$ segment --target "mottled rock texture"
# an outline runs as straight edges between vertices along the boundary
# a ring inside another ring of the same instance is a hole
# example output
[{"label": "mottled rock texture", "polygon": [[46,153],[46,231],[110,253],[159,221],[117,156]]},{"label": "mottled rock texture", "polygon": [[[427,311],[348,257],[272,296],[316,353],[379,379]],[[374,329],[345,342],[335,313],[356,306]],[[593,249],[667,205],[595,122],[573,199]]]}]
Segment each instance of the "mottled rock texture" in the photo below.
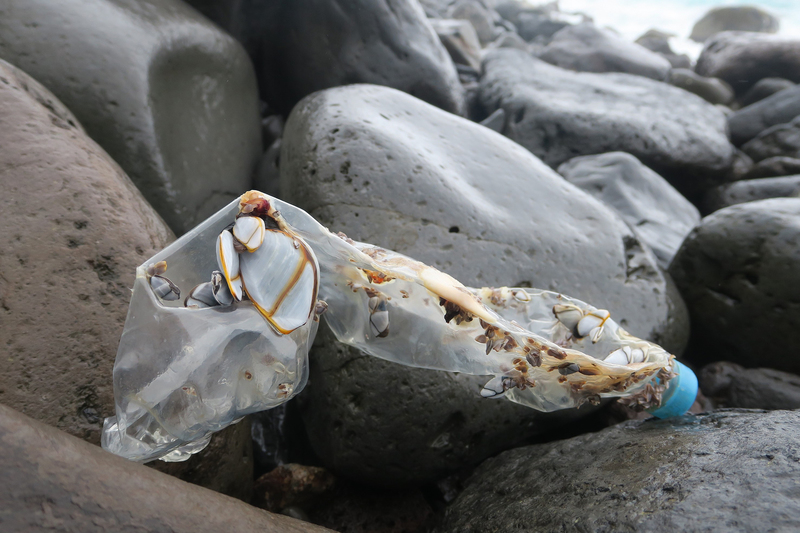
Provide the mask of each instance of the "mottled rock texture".
[{"label": "mottled rock texture", "polygon": [[754,368],[748,369],[736,364],[722,361],[705,366],[698,376],[703,393],[721,406],[728,407],[763,409],[800,409],[800,376],[768,368]]},{"label": "mottled rock texture", "polygon": [[728,118],[731,139],[734,144],[741,146],[771,127],[790,122],[800,115],[800,85],[795,87],[780,91],[732,114]]},{"label": "mottled rock texture", "polygon": [[710,190],[706,195],[704,201],[704,206],[707,212],[712,212],[732,205],[772,198],[789,197],[800,197],[800,175],[743,180],[720,186]]}]

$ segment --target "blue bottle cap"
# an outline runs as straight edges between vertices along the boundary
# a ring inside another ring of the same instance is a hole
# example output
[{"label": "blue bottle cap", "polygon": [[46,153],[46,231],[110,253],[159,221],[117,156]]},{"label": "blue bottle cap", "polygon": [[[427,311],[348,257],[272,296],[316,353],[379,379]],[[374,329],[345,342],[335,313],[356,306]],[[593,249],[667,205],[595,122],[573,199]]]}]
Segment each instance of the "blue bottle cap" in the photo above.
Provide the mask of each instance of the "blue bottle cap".
[{"label": "blue bottle cap", "polygon": [[668,387],[663,396],[661,405],[657,408],[647,410],[650,414],[662,419],[685,414],[691,407],[696,398],[698,390],[698,381],[696,376],[691,369],[674,359],[674,370],[678,375],[669,382]]}]

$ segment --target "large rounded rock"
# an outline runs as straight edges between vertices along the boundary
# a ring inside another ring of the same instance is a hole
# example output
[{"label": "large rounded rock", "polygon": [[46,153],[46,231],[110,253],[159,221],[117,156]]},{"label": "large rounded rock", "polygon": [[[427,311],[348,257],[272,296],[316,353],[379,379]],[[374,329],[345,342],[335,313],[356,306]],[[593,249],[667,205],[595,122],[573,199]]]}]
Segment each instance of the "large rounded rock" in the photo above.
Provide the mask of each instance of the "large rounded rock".
[{"label": "large rounded rock", "polygon": [[733,205],[765,199],[784,197],[800,197],[800,175],[769,178],[751,179],[737,181],[729,184],[725,184],[710,190],[706,195],[704,201],[704,206],[707,212],[712,212]]},{"label": "large rounded rock", "polygon": [[739,146],[752,139],[770,127],[789,122],[800,115],[800,85],[778,92],[752,105],[746,107],[730,115],[728,121],[732,142]]},{"label": "large rounded rock", "polygon": [[800,372],[800,243],[800,199],[781,198],[757,201],[727,207],[706,217],[687,239],[673,261],[670,270],[689,308],[692,322],[692,356],[696,361],[709,362],[723,358],[747,366],[766,366],[795,373]]},{"label": "large rounded rock", "polygon": [[650,532],[703,531],[747,532],[754,531],[793,531],[800,528],[800,496],[795,486],[800,467],[797,457],[800,413],[791,411],[724,410],[707,414],[662,420],[630,421],[599,432],[553,443],[514,449],[484,463],[466,483],[465,490],[448,509],[440,533],[499,531],[646,531]]},{"label": "large rounded rock", "polygon": [[283,516],[275,515],[205,489],[191,485],[113,455],[27,417],[0,404],[0,506],[3,510],[0,523],[4,532],[63,531],[87,533],[122,532],[154,533],[171,532],[214,533],[221,531],[257,531],[263,533],[323,533],[329,530]]},{"label": "large rounded rock", "polygon": [[[0,60],[0,196],[0,341],[6,354],[0,367],[0,401],[34,418],[98,445],[104,417],[114,415],[112,371],[118,342],[125,322],[135,268],[170,242],[174,236],[119,167],[83,131],[75,118],[52,94],[27,75]],[[251,440],[233,438],[248,428],[244,426],[216,436],[209,450],[184,463],[170,467],[171,473],[244,497],[252,483],[252,461],[246,462]],[[235,456],[237,463],[220,468]]]},{"label": "large rounded rock", "polygon": [[796,175],[800,174],[800,159],[778,156],[760,161],[747,170],[740,178],[748,180],[770,177]]},{"label": "large rounded rock", "polygon": [[655,29],[651,29],[636,39],[635,43],[640,45],[660,55],[669,61],[673,68],[677,68],[690,69],[692,65],[691,59],[685,54],[676,54],[669,43],[669,39],[675,36]]},{"label": "large rounded rock", "polygon": [[569,181],[615,210],[634,230],[643,242],[651,248],[664,268],[668,266],[686,236],[700,221],[700,215],[697,209],[665,180],[631,155],[623,152],[614,152],[605,154],[575,158],[559,166],[558,172]]},{"label": "large rounded rock", "polygon": [[748,369],[736,364],[724,361],[710,364],[703,368],[698,377],[703,394],[724,407],[731,407],[761,409],[800,409],[800,376],[767,368],[754,368]]},{"label": "large rounded rock", "polygon": [[725,82],[716,78],[707,78],[700,76],[690,69],[682,68],[674,68],[669,73],[667,82],[675,86],[697,95],[710,103],[715,104],[729,105],[734,98],[734,93],[730,86]]},{"label": "large rounded rock", "polygon": [[741,31],[771,33],[776,33],[779,28],[779,20],[764,10],[754,6],[733,6],[712,9],[696,22],[690,35],[690,39],[699,42],[704,42],[710,37],[724,31]]},{"label": "large rounded rock", "polygon": [[[527,150],[486,128],[444,112],[400,92],[376,86],[355,85],[316,93],[297,105],[286,125],[281,156],[282,189],[285,199],[304,208],[324,224],[355,239],[394,249],[440,268],[472,286],[522,285],[559,290],[610,309],[632,333],[658,341],[679,352],[685,331],[683,307],[649,251],[613,212],[554,173]],[[314,445],[326,463],[345,475],[384,484],[429,480],[503,449],[576,415],[574,410],[547,415],[506,402],[486,401],[477,395],[482,379],[403,367],[377,360],[339,345],[321,333],[314,350],[305,413],[306,425]]]},{"label": "large rounded rock", "polygon": [[247,189],[261,149],[257,88],[251,62],[240,45],[180,0],[150,0],[139,2],[120,0],[10,0],[0,5],[0,56],[32,75],[50,90],[76,115],[91,136],[118,162],[160,214],[178,234],[188,230]]},{"label": "large rounded rock", "polygon": [[788,123],[775,125],[763,131],[757,136],[743,145],[741,149],[756,162],[775,157],[787,157],[796,159],[800,157],[800,115]]},{"label": "large rounded rock", "polygon": [[800,39],[746,32],[721,32],[706,42],[695,67],[696,72],[702,76],[719,78],[730,84],[737,93],[741,95],[763,78],[775,77],[788,79],[793,82],[800,82]]},{"label": "large rounded rock", "polygon": [[454,65],[416,0],[293,0],[283,2],[270,29],[269,43],[260,63],[262,84],[270,104],[287,115],[297,101],[314,91],[354,83],[370,83],[396,88],[448,111],[459,114],[465,113],[464,93]]},{"label": "large rounded rock", "polygon": [[661,81],[666,78],[671,66],[668,60],[638,44],[624,40],[610,30],[599,28],[589,22],[566,27],[557,32],[544,50],[538,55],[541,59],[563,68],[584,72],[621,72],[643,76]]},{"label": "large rounded rock", "polygon": [[485,74],[481,81],[481,99],[488,112],[502,107],[509,118],[502,132],[554,167],[576,156],[619,151],[630,153],[685,193],[692,193],[718,183],[732,163],[734,151],[728,140],[724,113],[707,102],[683,90],[639,76],[616,73],[601,74],[573,72],[556,67],[516,50],[490,51],[484,61]]},{"label": "large rounded rock", "polygon": [[795,83],[782,78],[763,78],[753,85],[742,97],[740,101],[740,106],[745,107],[753,104],[783,90],[794,87]]}]

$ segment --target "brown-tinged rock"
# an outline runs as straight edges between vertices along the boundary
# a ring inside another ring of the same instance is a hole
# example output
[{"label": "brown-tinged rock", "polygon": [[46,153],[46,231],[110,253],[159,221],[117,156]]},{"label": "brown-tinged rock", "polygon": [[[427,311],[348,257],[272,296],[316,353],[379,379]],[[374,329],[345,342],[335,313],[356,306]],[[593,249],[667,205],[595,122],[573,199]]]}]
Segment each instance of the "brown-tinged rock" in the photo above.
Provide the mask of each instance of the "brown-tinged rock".
[{"label": "brown-tinged rock", "polygon": [[274,512],[279,512],[288,507],[308,504],[333,488],[336,481],[332,473],[324,468],[297,464],[285,464],[278,467],[260,477],[255,483],[253,503],[262,508]]}]

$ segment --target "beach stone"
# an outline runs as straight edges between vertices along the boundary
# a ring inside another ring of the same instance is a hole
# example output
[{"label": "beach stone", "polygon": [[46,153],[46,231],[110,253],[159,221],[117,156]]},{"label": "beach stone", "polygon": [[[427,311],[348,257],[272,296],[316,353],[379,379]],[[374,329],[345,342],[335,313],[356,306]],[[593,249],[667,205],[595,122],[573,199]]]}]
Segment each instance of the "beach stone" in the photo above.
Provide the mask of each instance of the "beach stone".
[{"label": "beach stone", "polygon": [[[316,93],[299,104],[287,120],[281,157],[281,186],[286,200],[302,208],[335,232],[341,231],[352,238],[396,250],[442,269],[470,286],[520,285],[555,289],[605,307],[633,334],[654,339],[678,353],[686,333],[682,305],[648,249],[611,210],[561,178],[524,148],[485,127],[444,112],[399,91],[376,86],[356,85]],[[542,413],[507,402],[486,401],[477,394],[487,378],[410,368],[370,357],[335,342],[327,328],[322,326],[312,351],[309,386],[299,398],[310,441],[326,466],[343,475],[373,485],[415,484],[435,480],[533,436],[590,413],[587,409]]]},{"label": "beach stone", "polygon": [[98,533],[110,531],[137,532],[191,531],[199,533],[225,531],[257,531],[267,533],[310,533],[330,531],[321,527],[266,512],[229,497],[187,483],[111,454],[26,416],[4,405],[0,405],[0,503],[3,531],[12,532],[53,530]]},{"label": "beach stone", "polygon": [[485,6],[481,0],[456,0],[447,10],[449,18],[468,21],[473,26],[481,44],[485,45],[493,41],[497,36],[500,30],[495,27],[495,19],[499,18],[498,14]]},{"label": "beach stone", "polygon": [[550,42],[539,55],[540,59],[563,68],[583,72],[621,72],[638,75],[661,81],[667,77],[671,66],[666,59],[640,45],[626,41],[610,30],[599,28],[590,23],[584,23],[566,27],[555,34]]},{"label": "beach stone", "polygon": [[795,481],[800,472],[797,444],[800,433],[800,414],[796,411],[722,410],[710,413],[659,420],[631,421],[566,440],[509,450],[481,465],[467,482],[464,490],[447,509],[440,533],[499,531],[644,531],[653,532],[692,531],[746,532],[753,531],[791,531],[800,527],[800,500]]},{"label": "beach stone", "polygon": [[396,88],[452,113],[464,114],[466,109],[464,90],[460,84],[455,66],[436,34],[417,0],[293,0],[282,3],[275,20],[271,23],[268,43],[258,63],[261,84],[267,102],[285,115],[305,96],[318,90],[355,83],[369,83]]},{"label": "beach stone", "polygon": [[474,28],[470,22],[466,20],[444,19],[431,19],[431,24],[454,63],[471,67],[477,71],[481,69],[481,46]]},{"label": "beach stone", "polygon": [[605,154],[577,157],[559,166],[558,172],[570,182],[598,199],[616,211],[632,227],[643,243],[650,247],[662,267],[667,267],[687,235],[700,221],[699,211],[663,178],[648,168],[632,155],[622,152],[613,152]]},{"label": "beach stone", "polygon": [[[116,163],[86,135],[77,120],[55,96],[26,74],[0,59],[0,183],[4,192],[0,201],[0,223],[3,229],[0,241],[0,313],[0,339],[8,354],[0,368],[0,403],[99,446],[103,419],[115,413],[111,375],[117,347],[126,317],[135,268],[166,245],[175,237]],[[248,424],[244,424],[215,436],[209,448],[185,463],[157,463],[178,477],[245,498],[252,483],[252,466]]]},{"label": "beach stone", "polygon": [[149,0],[137,3],[124,0],[71,0],[55,3],[48,0],[10,0],[0,5],[0,56],[33,76],[51,91],[75,114],[91,137],[123,168],[148,200],[176,233],[185,232],[224,206],[249,187],[251,176],[261,151],[257,87],[252,65],[241,45],[180,0]]},{"label": "beach stone", "polygon": [[741,176],[741,179],[758,179],[767,177],[784,176],[800,174],[800,159],[785,157],[773,157],[761,161],[753,165],[745,174]]},{"label": "beach stone", "polygon": [[779,28],[779,19],[762,9],[754,6],[731,6],[711,9],[699,20],[694,25],[689,38],[697,42],[704,42],[709,38],[721,32],[728,31],[740,31],[770,33],[776,33]]},{"label": "beach stone", "polygon": [[516,33],[511,32],[507,32],[502,34],[492,43],[487,48],[514,48],[528,52],[530,49],[530,45]]},{"label": "beach stone", "polygon": [[740,101],[740,106],[745,107],[762,100],[780,91],[794,87],[795,83],[782,78],[763,78],[754,84],[742,97]]},{"label": "beach stone", "polygon": [[644,77],[620,73],[577,73],[556,67],[516,50],[503,49],[489,51],[484,60],[484,76],[481,81],[481,100],[488,113],[502,107],[509,119],[502,133],[525,147],[553,168],[576,156],[621,151],[630,153],[667,180],[684,194],[692,194],[720,183],[733,161],[734,150],[728,140],[724,114],[711,104],[688,92]]},{"label": "beach stone", "polygon": [[705,198],[704,205],[707,212],[712,212],[729,206],[763,199],[785,197],[800,197],[800,175],[744,180],[719,186],[708,191]]},{"label": "beach stone", "polygon": [[722,361],[705,366],[699,374],[699,383],[704,394],[721,406],[728,407],[775,410],[780,409],[800,409],[800,376],[767,368],[754,368],[748,369],[734,363]]},{"label": "beach stone", "polygon": [[689,69],[692,65],[691,59],[685,54],[676,54],[671,47],[669,40],[673,35],[655,29],[651,29],[636,39],[635,43],[640,45],[660,55],[669,61],[673,68],[680,68]]},{"label": "beach stone", "polygon": [[750,202],[726,207],[704,218],[686,240],[670,266],[670,270],[689,308],[692,322],[691,360],[701,364],[718,360],[723,353],[727,360],[747,366],[760,365],[795,373],[800,372],[800,303],[800,198],[777,198]]},{"label": "beach stone", "polygon": [[800,114],[790,122],[773,126],[763,131],[753,139],[742,145],[741,149],[746,153],[756,162],[773,157],[787,157],[796,159],[800,158]]},{"label": "beach stone", "polygon": [[697,95],[710,103],[715,104],[729,105],[734,100],[734,93],[731,87],[725,82],[717,78],[706,78],[697,74],[691,70],[684,68],[673,68],[670,72],[667,79],[668,83]]},{"label": "beach stone", "polygon": [[784,78],[796,83],[800,82],[800,39],[777,35],[768,35],[750,32],[722,32],[709,39],[706,43],[697,61],[695,71],[700,75],[707,77],[717,77],[729,83],[738,95],[743,95],[759,81],[765,78]]},{"label": "beach stone", "polygon": [[800,116],[800,85],[781,91],[754,104],[733,113],[728,118],[731,140],[735,145],[740,146],[752,139],[770,127],[790,122],[796,117]]},{"label": "beach stone", "polygon": [[495,4],[494,8],[502,18],[512,23],[520,36],[528,42],[547,43],[555,33],[568,26],[578,23],[592,21],[589,17],[581,13],[573,14],[560,12],[557,1],[534,6],[515,1],[500,1]]}]

